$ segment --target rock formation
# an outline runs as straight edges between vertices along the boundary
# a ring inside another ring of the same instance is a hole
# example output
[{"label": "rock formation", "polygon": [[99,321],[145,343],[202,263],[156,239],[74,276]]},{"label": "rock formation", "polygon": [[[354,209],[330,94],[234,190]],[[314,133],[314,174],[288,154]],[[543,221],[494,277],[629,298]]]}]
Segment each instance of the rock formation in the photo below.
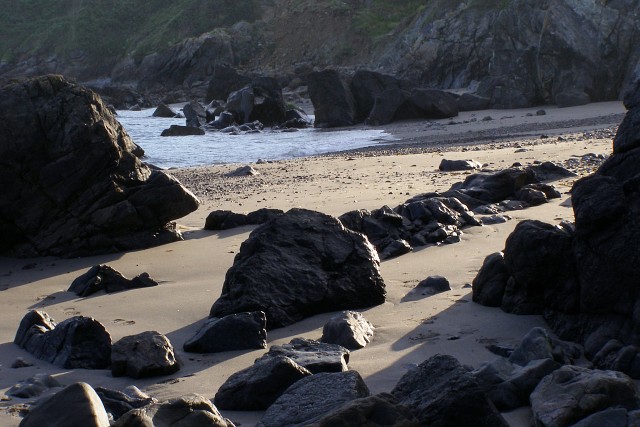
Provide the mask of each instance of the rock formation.
[{"label": "rock formation", "polygon": [[160,171],[150,169],[138,158],[144,153],[129,137],[97,95],[58,76],[44,76],[8,84],[0,89],[0,113],[4,119],[0,122],[0,182],[5,190],[0,205],[0,251],[20,256],[53,255],[67,257],[87,255],[148,247],[181,239],[180,233],[169,222],[197,209],[198,200],[176,180]]},{"label": "rock formation", "polygon": [[317,212],[301,209],[294,209],[258,227],[242,245],[233,265],[227,272],[221,295],[211,308],[210,317],[220,317],[230,314],[249,311],[265,311],[267,319],[267,329],[286,326],[318,313],[347,309],[363,308],[383,303],[385,298],[385,286],[379,271],[379,260],[374,249],[362,235],[346,229],[337,219]]},{"label": "rock formation", "polygon": [[640,326],[636,315],[640,302],[635,278],[639,277],[640,251],[636,243],[640,236],[640,227],[635,219],[639,212],[640,200],[638,159],[640,155],[640,124],[637,119],[640,107],[635,101],[640,95],[640,87],[626,97],[629,110],[614,139],[613,154],[595,174],[577,181],[572,189],[572,201],[575,217],[575,224],[550,225],[536,221],[526,221],[519,224],[507,240],[503,254],[494,254],[488,257],[474,282],[474,301],[485,305],[501,306],[503,310],[518,314],[543,314],[550,326],[561,338],[585,344],[585,353],[598,368],[622,371],[635,378],[640,378]]}]

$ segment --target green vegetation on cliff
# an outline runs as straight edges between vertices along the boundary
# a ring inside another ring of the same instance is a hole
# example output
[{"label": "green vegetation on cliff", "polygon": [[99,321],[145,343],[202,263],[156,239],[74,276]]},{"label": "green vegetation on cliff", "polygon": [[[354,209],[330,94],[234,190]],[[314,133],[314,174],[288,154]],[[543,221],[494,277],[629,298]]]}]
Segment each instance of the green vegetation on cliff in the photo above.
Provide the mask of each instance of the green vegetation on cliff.
[{"label": "green vegetation on cliff", "polygon": [[260,18],[259,0],[173,0],[169,2],[160,0],[0,0],[0,58],[9,61],[39,53],[54,54],[67,56],[85,55],[93,61],[121,56],[127,53],[143,55],[170,45],[187,37],[195,36],[219,27],[229,26],[241,20],[252,21]]}]

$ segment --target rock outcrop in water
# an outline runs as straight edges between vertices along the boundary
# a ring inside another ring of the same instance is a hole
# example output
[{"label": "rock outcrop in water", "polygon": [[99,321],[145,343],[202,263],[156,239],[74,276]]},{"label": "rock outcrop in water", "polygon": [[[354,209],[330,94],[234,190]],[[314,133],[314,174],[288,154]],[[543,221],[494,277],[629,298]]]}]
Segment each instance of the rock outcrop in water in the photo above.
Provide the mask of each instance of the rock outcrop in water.
[{"label": "rock outcrop in water", "polygon": [[170,222],[197,209],[199,201],[174,178],[158,170],[152,170],[138,158],[144,153],[131,139],[97,95],[89,90],[68,82],[61,76],[50,75],[11,83],[0,89],[0,175],[0,184],[4,190],[0,206],[0,251],[20,256],[52,255],[70,257],[142,248],[180,240],[181,235]]}]

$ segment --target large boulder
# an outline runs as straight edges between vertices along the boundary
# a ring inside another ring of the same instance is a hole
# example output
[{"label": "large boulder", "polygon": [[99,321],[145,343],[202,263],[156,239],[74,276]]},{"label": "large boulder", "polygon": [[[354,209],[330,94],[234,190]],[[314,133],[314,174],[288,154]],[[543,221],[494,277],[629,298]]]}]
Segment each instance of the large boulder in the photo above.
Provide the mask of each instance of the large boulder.
[{"label": "large boulder", "polygon": [[142,153],[96,94],[57,76],[52,75],[23,80],[0,88],[0,167],[0,182],[5,190],[0,205],[0,252],[9,252],[19,256],[52,255],[71,257],[147,247],[181,239],[181,235],[169,222],[197,209],[198,200],[174,178],[158,170],[151,170],[138,158]]},{"label": "large boulder", "polygon": [[211,308],[210,317],[220,317],[230,314],[249,311],[265,311],[267,318],[267,329],[289,325],[317,313],[368,307],[383,303],[385,299],[385,285],[379,270],[379,261],[374,248],[361,234],[345,229],[337,219],[317,212],[301,209],[294,209],[258,227],[242,245],[233,265],[227,272],[221,295]]},{"label": "large boulder", "polygon": [[402,377],[391,392],[398,402],[410,409],[422,425],[437,427],[470,425],[492,427],[507,427],[507,423],[481,389],[479,384],[475,377],[452,356],[442,355],[435,355],[422,363],[415,369],[408,372]]},{"label": "large boulder", "polygon": [[33,310],[26,314],[21,322],[13,342],[38,358],[63,368],[100,369],[108,367],[111,361],[111,337],[102,324],[93,318],[81,316],[76,316],[65,320],[58,324],[44,312]]},{"label": "large boulder", "polygon": [[110,423],[106,411],[94,389],[86,383],[74,383],[47,399],[30,408],[28,413],[20,423],[20,427],[40,427],[44,426],[53,427],[109,427]]},{"label": "large boulder", "polygon": [[147,331],[142,333],[130,336],[123,337],[113,345],[111,356],[111,372],[114,377],[123,376],[127,376],[133,378],[142,378],[165,375],[169,375],[176,372],[180,369],[180,365],[175,356],[173,347],[168,339],[163,335],[155,331]]},{"label": "large boulder", "polygon": [[216,63],[213,69],[213,73],[209,82],[206,97],[207,100],[225,100],[229,97],[230,93],[235,91],[247,85],[251,82],[251,78],[240,74],[232,67],[226,64],[220,63]]},{"label": "large boulder", "polygon": [[536,425],[547,427],[562,426],[569,426],[591,415],[611,407],[620,407],[630,410],[638,409],[640,404],[635,384],[631,378],[619,372],[591,370],[575,366],[564,366],[543,379],[532,393],[530,399]]},{"label": "large boulder", "polygon": [[318,128],[325,128],[347,126],[357,123],[357,116],[354,99],[347,81],[336,70],[326,70],[318,72],[313,72],[308,75],[308,85],[309,95],[314,107],[315,119],[314,126]]},{"label": "large boulder", "polygon": [[344,404],[360,398],[368,397],[371,393],[357,371],[348,371],[337,373],[320,373],[299,380],[285,391],[267,410],[261,420],[256,426],[261,427],[289,427],[307,425],[319,420],[328,413]]},{"label": "large boulder", "polygon": [[292,384],[305,377],[312,375],[310,371],[301,366],[292,359],[286,356],[277,356],[259,359],[251,366],[230,376],[216,393],[214,400],[216,406],[224,410],[265,410],[279,398]]},{"label": "large boulder", "polygon": [[387,90],[392,89],[402,89],[406,90],[410,89],[411,85],[408,81],[401,80],[392,76],[368,70],[358,70],[353,74],[350,84],[351,89],[355,103],[356,111],[356,121],[361,122],[365,120],[370,114],[376,102],[376,97]]},{"label": "large boulder", "polygon": [[267,348],[266,338],[267,334],[266,329],[266,318],[264,312],[252,312],[250,313],[242,313],[229,315],[222,318],[211,318],[200,328],[194,336],[186,341],[183,347],[185,352],[204,353],[209,353],[238,350],[255,349]]}]

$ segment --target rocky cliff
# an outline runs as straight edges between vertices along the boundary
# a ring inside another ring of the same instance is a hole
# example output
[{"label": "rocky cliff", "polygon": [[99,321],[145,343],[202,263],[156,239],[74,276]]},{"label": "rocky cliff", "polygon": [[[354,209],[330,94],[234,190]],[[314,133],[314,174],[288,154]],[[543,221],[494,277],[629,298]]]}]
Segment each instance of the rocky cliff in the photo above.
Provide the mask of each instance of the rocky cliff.
[{"label": "rocky cliff", "polygon": [[[284,84],[316,67],[369,68],[406,78],[425,86],[472,91],[491,99],[491,104],[499,108],[520,107],[544,103],[571,103],[574,99],[596,101],[618,99],[639,72],[640,48],[640,4],[633,0],[467,0],[422,2],[389,0],[326,0],[320,1],[263,0],[244,2],[233,12],[222,10],[228,19],[217,19],[206,32],[196,33],[200,26],[179,32],[191,36],[167,46],[167,41],[154,45],[144,38],[146,49],[134,44],[100,60],[100,66],[80,49],[67,54],[25,54],[24,42],[21,46],[23,54],[18,56],[1,52],[0,76],[57,71],[84,80],[101,79],[108,84],[129,85],[142,92],[175,93],[175,97],[204,97],[216,64],[225,63],[249,72],[274,74],[282,78]],[[192,0],[182,8],[160,16],[188,23],[184,16],[212,13],[211,6],[194,6]],[[156,18],[155,31],[172,27]],[[239,21],[231,25],[229,16]]]}]

